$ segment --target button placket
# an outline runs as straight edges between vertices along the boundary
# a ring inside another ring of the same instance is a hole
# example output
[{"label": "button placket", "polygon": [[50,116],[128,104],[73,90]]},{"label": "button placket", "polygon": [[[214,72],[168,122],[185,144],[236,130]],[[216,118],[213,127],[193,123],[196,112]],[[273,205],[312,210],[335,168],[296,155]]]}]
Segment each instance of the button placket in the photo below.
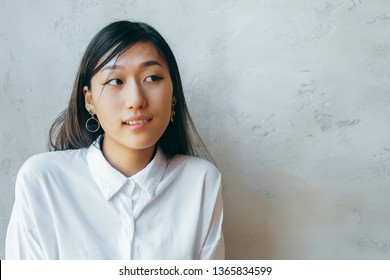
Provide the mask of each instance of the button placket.
[{"label": "button placket", "polygon": [[123,229],[129,243],[129,255],[131,258],[131,255],[134,231],[134,218],[133,209],[132,196],[134,189],[135,184],[130,178],[125,184],[120,192],[115,198],[112,202],[115,210],[118,216],[123,227]]},{"label": "button placket", "polygon": [[134,213],[133,206],[132,197],[134,194],[135,187],[135,183],[133,180],[129,179],[129,186],[127,190],[129,192],[125,194],[127,195],[128,199],[126,202],[128,211],[128,216],[124,224],[126,231],[129,236],[130,242],[130,246],[129,251],[130,259],[132,256],[133,239],[134,235]]}]

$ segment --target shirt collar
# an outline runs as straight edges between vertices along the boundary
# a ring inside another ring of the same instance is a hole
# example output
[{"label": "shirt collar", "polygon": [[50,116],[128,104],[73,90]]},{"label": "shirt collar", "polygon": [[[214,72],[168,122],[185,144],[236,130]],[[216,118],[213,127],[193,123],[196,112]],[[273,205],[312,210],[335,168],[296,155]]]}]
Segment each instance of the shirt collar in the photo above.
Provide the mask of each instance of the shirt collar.
[{"label": "shirt collar", "polygon": [[106,200],[110,200],[128,181],[133,181],[142,189],[149,194],[150,197],[154,197],[158,183],[160,182],[166,169],[167,163],[163,154],[159,149],[152,161],[142,170],[130,177],[125,176],[113,167],[110,164],[105,158],[101,150],[100,143],[103,136],[99,136],[90,146],[87,151],[87,161],[92,176],[104,196]]}]

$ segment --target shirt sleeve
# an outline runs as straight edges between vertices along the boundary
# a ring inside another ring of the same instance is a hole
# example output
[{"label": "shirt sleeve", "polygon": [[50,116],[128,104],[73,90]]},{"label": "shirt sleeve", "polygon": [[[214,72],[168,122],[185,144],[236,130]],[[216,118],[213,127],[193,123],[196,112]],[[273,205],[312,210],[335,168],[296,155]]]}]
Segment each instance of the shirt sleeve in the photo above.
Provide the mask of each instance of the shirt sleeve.
[{"label": "shirt sleeve", "polygon": [[207,232],[206,238],[200,253],[199,259],[204,260],[223,260],[225,257],[224,240],[222,231],[223,213],[223,206],[222,191],[221,176],[219,172],[215,169],[215,175],[212,180],[206,180],[205,184],[210,184],[210,186],[206,186],[206,188],[210,187],[211,192],[205,192],[209,199],[206,199],[205,203],[204,212],[205,221],[209,222],[206,224]]},{"label": "shirt sleeve", "polygon": [[42,248],[38,239],[37,232],[32,229],[27,228],[17,224],[15,224],[8,227],[6,242],[6,260],[24,260],[45,259]]},{"label": "shirt sleeve", "polygon": [[37,181],[35,176],[27,176],[29,168],[25,163],[19,171],[16,181],[15,188],[15,199],[10,220],[7,231],[5,249],[5,255],[6,259],[22,260],[23,259],[46,259],[45,255],[40,242],[40,237],[35,225],[34,212],[31,206],[31,192],[32,187]]}]

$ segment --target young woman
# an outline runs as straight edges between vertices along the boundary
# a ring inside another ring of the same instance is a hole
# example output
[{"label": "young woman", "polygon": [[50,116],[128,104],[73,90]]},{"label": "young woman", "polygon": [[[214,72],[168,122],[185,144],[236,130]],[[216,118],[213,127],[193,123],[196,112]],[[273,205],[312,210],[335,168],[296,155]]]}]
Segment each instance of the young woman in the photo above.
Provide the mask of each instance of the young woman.
[{"label": "young woman", "polygon": [[185,101],[178,68],[173,54],[167,43],[157,31],[145,23],[121,21],[108,25],[95,36],[87,48],[78,71],[68,108],[55,121],[50,131],[49,144],[54,151],[33,156],[24,163],[19,172],[16,181],[15,202],[8,229],[6,243],[6,259],[224,259],[224,246],[222,232],[223,209],[221,191],[221,176],[215,166],[203,159],[195,157],[198,149],[204,147],[192,123]]}]

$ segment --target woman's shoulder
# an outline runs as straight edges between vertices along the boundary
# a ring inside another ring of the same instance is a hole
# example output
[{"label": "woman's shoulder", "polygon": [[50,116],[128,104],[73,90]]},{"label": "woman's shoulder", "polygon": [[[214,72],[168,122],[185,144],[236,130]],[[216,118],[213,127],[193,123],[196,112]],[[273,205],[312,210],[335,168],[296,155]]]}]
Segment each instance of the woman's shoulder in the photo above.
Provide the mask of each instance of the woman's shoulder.
[{"label": "woman's shoulder", "polygon": [[55,170],[59,168],[69,168],[75,165],[75,161],[85,158],[85,149],[75,149],[77,150],[72,150],[54,151],[41,153],[33,155],[26,160],[21,167],[19,171],[18,176],[26,174],[42,175],[48,172]]},{"label": "woman's shoulder", "polygon": [[171,161],[169,165],[170,165],[174,168],[181,170],[186,170],[200,174],[207,174],[210,176],[220,176],[220,173],[218,169],[214,164],[207,160],[198,157],[186,155],[176,155]]},{"label": "woman's shoulder", "polygon": [[[190,193],[194,195],[199,194],[200,191],[203,196],[209,199],[215,198],[222,187],[222,178],[221,174],[215,165],[209,161],[201,158],[185,155],[176,155],[169,163],[165,175],[165,179],[171,179],[177,182],[176,186],[182,188],[185,193]],[[188,187],[190,184],[192,187]]]}]

